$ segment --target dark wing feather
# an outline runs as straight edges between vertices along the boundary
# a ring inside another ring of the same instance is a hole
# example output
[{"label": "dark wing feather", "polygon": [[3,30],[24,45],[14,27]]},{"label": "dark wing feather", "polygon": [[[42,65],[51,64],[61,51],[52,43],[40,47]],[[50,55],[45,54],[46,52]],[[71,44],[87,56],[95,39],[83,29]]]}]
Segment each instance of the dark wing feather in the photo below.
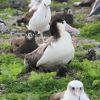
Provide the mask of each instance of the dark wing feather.
[{"label": "dark wing feather", "polygon": [[52,44],[50,43],[54,41],[54,38],[52,36],[48,39],[47,40],[46,42],[45,40],[45,44],[43,44],[37,48],[37,49],[32,52],[25,55],[25,58],[28,63],[32,63],[30,65],[36,66],[37,61],[41,58],[45,50],[48,46],[48,45]]},{"label": "dark wing feather", "polygon": [[63,98],[65,91],[57,93],[56,93],[51,96],[50,99],[51,100],[59,100]]}]

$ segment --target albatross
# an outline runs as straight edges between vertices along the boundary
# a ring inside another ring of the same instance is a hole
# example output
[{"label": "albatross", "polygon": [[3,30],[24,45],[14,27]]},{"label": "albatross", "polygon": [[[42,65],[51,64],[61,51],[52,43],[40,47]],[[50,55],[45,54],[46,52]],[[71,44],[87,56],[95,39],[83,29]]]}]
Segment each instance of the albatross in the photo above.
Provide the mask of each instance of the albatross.
[{"label": "albatross", "polygon": [[38,31],[36,32],[40,33],[40,34],[42,38],[44,44],[44,42],[43,33],[47,26],[47,28],[48,28],[51,18],[51,11],[49,5],[51,4],[51,0],[43,0],[38,8],[29,21],[28,26],[27,26],[29,30]]},{"label": "albatross", "polygon": [[87,95],[84,90],[83,83],[81,81],[77,80],[74,80],[68,83],[67,89],[64,94],[63,98],[59,100],[90,100],[88,96]]},{"label": "albatross", "polygon": [[55,22],[54,20],[50,26],[50,32],[52,36],[47,39],[45,43],[45,44],[40,45],[37,49],[32,52],[27,54],[26,56],[25,54],[25,60],[24,60],[26,67],[26,69],[19,74],[22,75],[23,75],[30,72],[35,69],[36,70],[38,70],[44,72],[49,72],[58,70],[57,71],[57,75],[55,75],[59,78],[60,78],[66,75],[66,67],[65,65],[69,63],[74,57],[75,50],[74,49],[74,48],[70,34],[66,31],[67,24],[66,24],[65,20],[61,19],[56,19]]},{"label": "albatross", "polygon": [[90,13],[90,16],[99,16],[100,18],[100,0],[96,0],[94,4]]}]

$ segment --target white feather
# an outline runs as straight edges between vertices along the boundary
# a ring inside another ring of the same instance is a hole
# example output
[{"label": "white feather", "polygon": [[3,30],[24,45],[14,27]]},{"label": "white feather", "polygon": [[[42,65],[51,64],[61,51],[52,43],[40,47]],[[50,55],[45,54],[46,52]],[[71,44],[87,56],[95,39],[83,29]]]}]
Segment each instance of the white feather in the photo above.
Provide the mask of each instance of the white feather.
[{"label": "white feather", "polygon": [[37,0],[31,0],[30,4],[27,6],[30,8],[33,6],[36,1]]},{"label": "white feather", "polygon": [[[45,0],[43,0],[41,4],[30,20],[28,26],[29,31],[30,30],[43,32],[46,26],[50,23],[51,17],[51,11],[49,6],[44,6],[46,5],[43,4],[46,3],[45,1],[47,1]],[[49,1],[51,0],[47,0],[48,1]],[[47,3],[47,5],[48,5],[48,2]]]},{"label": "white feather", "polygon": [[64,65],[62,64],[67,64],[74,56],[74,48],[72,42],[71,37],[65,30],[63,34],[61,37],[60,37],[58,41],[50,43],[52,44],[48,46],[40,60],[37,62],[37,66],[42,65],[48,64],[53,65],[59,64],[57,65],[61,64]]},{"label": "white feather", "polygon": [[[82,82],[81,82],[77,80],[74,80],[70,82],[69,83],[67,87],[67,90],[66,90],[63,98],[59,100],[79,100],[79,97],[71,93],[73,92],[70,91],[70,87],[77,87],[75,88],[79,87],[83,87],[83,86]],[[86,94],[84,90],[85,89],[83,89],[80,96],[80,100],[90,100]]]}]

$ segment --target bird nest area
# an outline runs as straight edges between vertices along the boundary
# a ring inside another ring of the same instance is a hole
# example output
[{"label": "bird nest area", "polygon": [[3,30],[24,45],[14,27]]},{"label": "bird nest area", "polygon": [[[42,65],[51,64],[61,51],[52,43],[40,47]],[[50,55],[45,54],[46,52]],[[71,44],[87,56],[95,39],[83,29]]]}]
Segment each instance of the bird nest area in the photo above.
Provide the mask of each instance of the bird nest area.
[{"label": "bird nest area", "polygon": [[[56,73],[55,72],[47,73],[38,73],[34,71],[31,72],[31,74],[27,80],[23,79],[19,80],[17,76],[25,67],[23,59],[22,59],[18,57],[10,51],[12,47],[11,46],[11,40],[19,36],[20,35],[15,33],[23,33],[27,30],[25,26],[16,26],[10,25],[14,23],[12,19],[19,16],[17,16],[13,15],[16,13],[16,9],[10,8],[8,8],[0,9],[0,19],[2,19],[6,22],[9,27],[9,30],[11,34],[1,34],[0,32],[0,100],[50,100],[50,96],[55,93],[64,91],[67,87],[67,85],[71,80],[76,79],[77,79],[83,82],[84,86],[86,92],[92,100],[100,100],[100,37],[100,22],[97,20],[91,23],[86,21],[86,17],[87,17],[90,11],[90,8],[75,8],[71,6],[75,0],[69,0],[69,3],[61,3],[53,2],[51,6],[53,8],[53,12],[56,9],[62,11],[63,8],[67,6],[72,7],[72,9],[74,13],[75,21],[73,25],[75,27],[79,28],[80,30],[80,35],[76,37],[72,37],[75,48],[75,56],[71,63],[68,65],[66,65],[67,69],[67,72],[66,77],[62,78],[58,80],[53,78],[54,77]],[[36,36],[36,41],[40,44],[41,44],[41,40],[39,35]],[[26,13],[28,9],[24,9],[26,10],[21,11],[22,13]],[[46,40],[48,36],[44,33],[45,37]],[[95,53],[94,53],[90,50],[94,50]],[[1,0],[2,3],[3,0]]]}]

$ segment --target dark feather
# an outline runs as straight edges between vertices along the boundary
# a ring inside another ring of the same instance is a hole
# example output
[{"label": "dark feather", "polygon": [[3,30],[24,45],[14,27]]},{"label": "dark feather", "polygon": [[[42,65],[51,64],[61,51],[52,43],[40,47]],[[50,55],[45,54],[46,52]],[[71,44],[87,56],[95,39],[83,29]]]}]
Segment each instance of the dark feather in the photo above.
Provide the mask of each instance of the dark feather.
[{"label": "dark feather", "polygon": [[45,50],[48,46],[48,45],[52,44],[50,43],[54,41],[54,38],[52,36],[44,43],[46,44],[43,44],[35,50],[32,52],[25,55],[25,57],[26,61],[30,64],[28,65],[36,66],[37,61],[40,59],[43,54]]}]

